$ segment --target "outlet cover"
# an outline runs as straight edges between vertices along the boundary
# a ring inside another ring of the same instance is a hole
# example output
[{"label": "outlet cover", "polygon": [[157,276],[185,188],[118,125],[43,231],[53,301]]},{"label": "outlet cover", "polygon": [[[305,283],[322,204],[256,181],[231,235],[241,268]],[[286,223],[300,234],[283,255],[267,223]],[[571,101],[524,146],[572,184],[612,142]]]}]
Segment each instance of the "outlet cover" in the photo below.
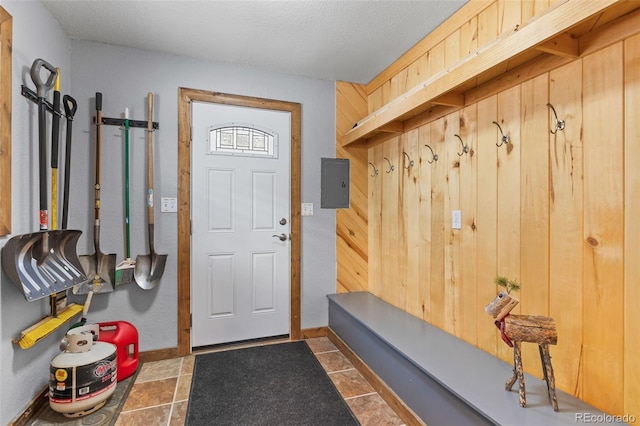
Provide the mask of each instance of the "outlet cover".
[{"label": "outlet cover", "polygon": [[313,214],[313,203],[301,203],[301,216],[312,216]]}]

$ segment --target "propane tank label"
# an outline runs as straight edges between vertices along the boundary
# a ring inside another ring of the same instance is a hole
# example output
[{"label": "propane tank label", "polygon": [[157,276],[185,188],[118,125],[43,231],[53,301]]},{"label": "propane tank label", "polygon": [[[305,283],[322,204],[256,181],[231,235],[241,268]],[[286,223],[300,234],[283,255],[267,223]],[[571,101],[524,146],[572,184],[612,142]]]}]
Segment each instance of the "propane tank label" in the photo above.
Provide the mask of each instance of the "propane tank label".
[{"label": "propane tank label", "polygon": [[91,398],[105,391],[116,384],[117,378],[117,368],[116,353],[115,350],[112,354],[95,362],[88,364],[65,368],[61,368],[51,365],[50,370],[50,401],[56,403],[70,403]]},{"label": "propane tank label", "polygon": [[68,377],[68,374],[66,369],[57,369],[54,374],[56,381],[60,382],[64,382]]}]

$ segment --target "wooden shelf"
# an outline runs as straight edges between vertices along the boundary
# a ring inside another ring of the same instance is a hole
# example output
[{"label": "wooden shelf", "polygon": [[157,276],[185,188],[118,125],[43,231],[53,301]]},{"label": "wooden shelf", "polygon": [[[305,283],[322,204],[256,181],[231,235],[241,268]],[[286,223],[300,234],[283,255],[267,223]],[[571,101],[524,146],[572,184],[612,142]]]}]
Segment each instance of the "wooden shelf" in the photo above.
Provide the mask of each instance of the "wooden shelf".
[{"label": "wooden shelf", "polygon": [[567,0],[513,32],[504,34],[499,38],[453,65],[424,81],[396,99],[359,121],[356,126],[343,136],[341,145],[362,144],[386,134],[400,134],[404,132],[404,122],[423,112],[439,106],[460,107],[465,106],[465,92],[487,81],[546,53],[566,57],[578,57],[580,53],[578,36],[592,30],[592,25],[579,25],[593,17],[599,26],[640,7],[639,3],[614,0],[582,1],[578,0]]}]

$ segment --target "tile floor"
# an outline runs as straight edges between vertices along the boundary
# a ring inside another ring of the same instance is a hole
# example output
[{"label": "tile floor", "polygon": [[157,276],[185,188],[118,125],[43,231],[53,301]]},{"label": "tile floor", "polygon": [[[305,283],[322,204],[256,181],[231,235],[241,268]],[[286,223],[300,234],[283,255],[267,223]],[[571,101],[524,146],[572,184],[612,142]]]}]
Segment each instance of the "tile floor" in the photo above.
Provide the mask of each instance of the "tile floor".
[{"label": "tile floor", "polygon": [[[147,363],[143,364],[120,414],[115,426],[184,425],[194,364],[195,354],[186,357]],[[403,425],[403,422],[339,350],[333,344],[327,337],[307,339],[308,344],[351,409],[363,426]]]}]

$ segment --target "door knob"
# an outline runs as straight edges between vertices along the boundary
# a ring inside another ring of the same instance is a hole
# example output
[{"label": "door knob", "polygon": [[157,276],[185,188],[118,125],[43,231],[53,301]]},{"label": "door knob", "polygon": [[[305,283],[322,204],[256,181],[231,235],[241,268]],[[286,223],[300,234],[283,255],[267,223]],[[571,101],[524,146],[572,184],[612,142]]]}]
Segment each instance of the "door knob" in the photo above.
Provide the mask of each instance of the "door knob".
[{"label": "door knob", "polygon": [[285,225],[287,224],[287,220],[286,218],[282,218],[279,222],[280,225]]},{"label": "door knob", "polygon": [[283,233],[279,235],[272,235],[272,237],[276,237],[281,241],[286,241],[287,239],[287,237],[285,233]]}]

